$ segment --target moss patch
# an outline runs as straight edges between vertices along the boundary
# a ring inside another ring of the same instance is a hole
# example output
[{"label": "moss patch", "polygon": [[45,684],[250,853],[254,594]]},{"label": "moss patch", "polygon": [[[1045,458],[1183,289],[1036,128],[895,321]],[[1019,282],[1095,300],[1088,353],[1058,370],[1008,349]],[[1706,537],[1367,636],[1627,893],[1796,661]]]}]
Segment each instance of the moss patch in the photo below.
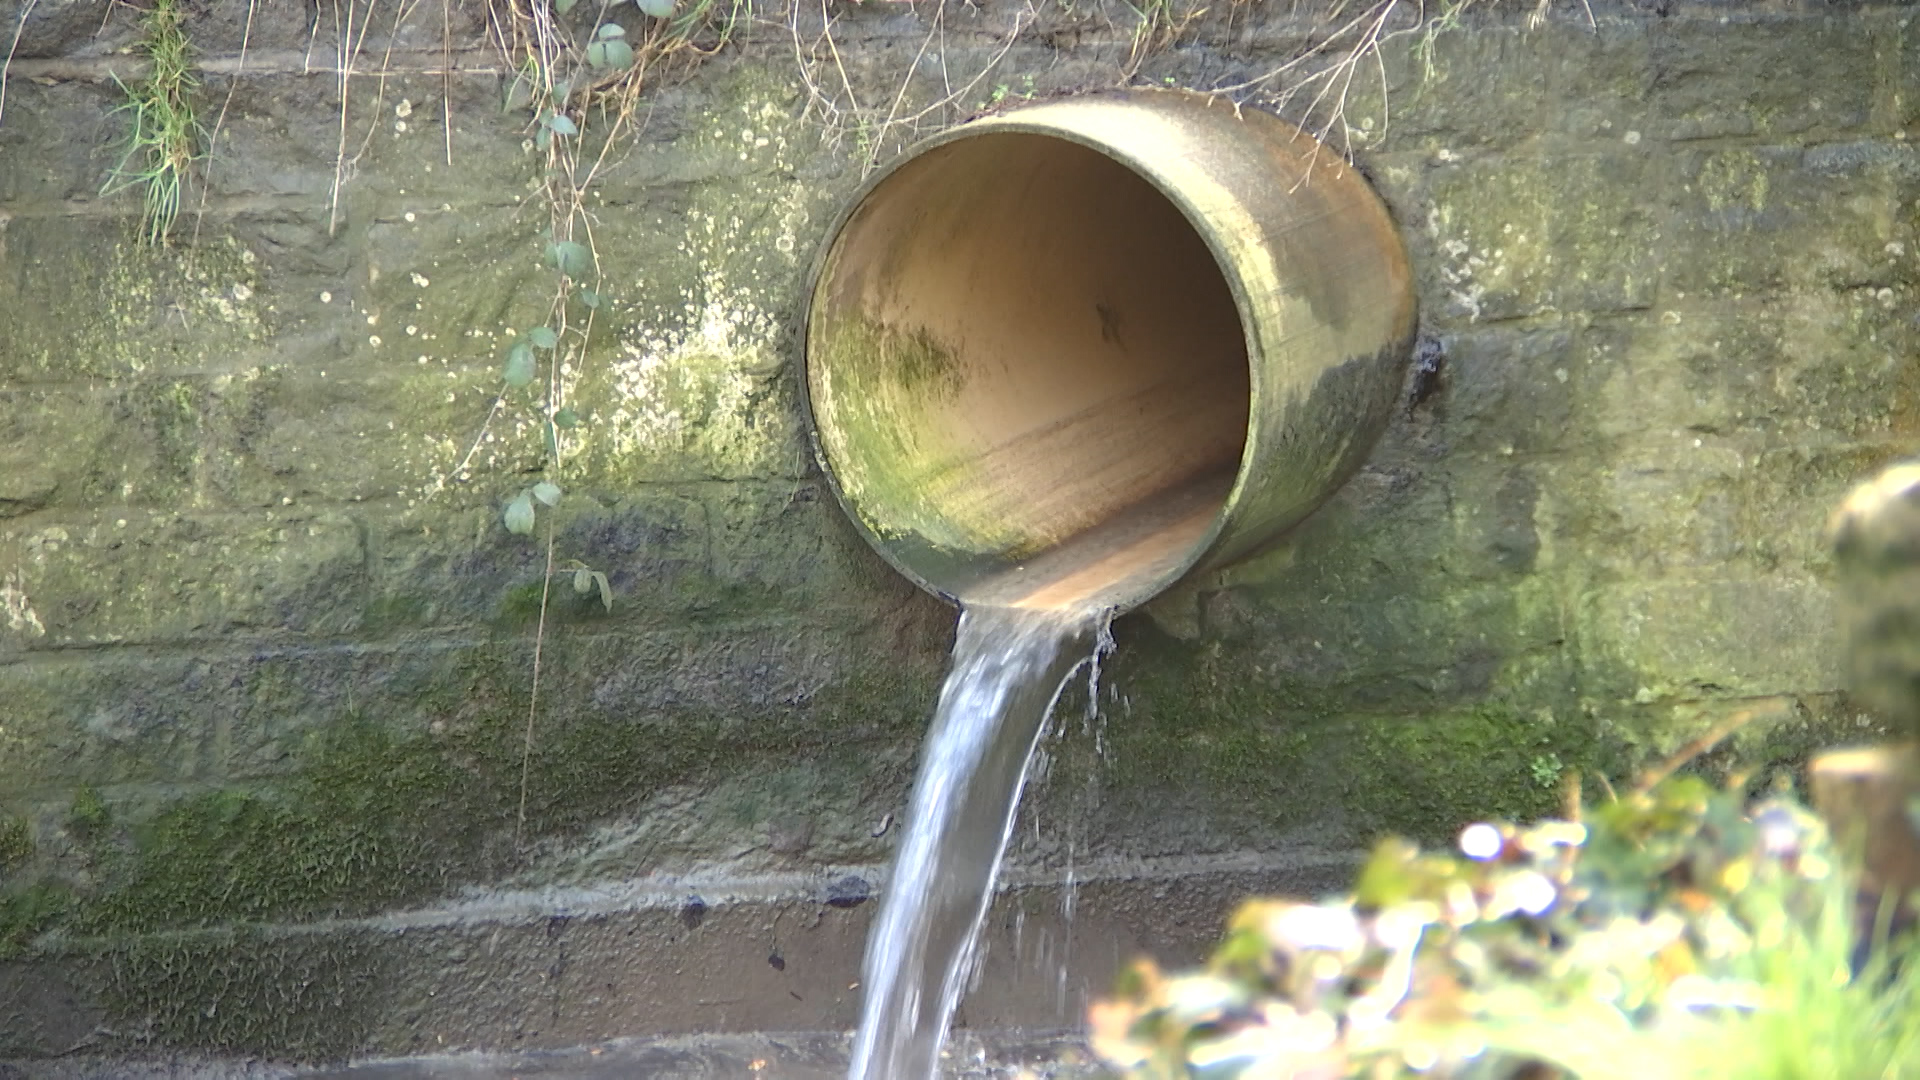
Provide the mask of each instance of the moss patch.
[{"label": "moss patch", "polygon": [[114,1014],[139,1018],[144,1036],[162,1044],[216,1051],[265,1052],[278,1059],[309,1060],[340,1056],[362,1047],[376,1025],[382,1004],[374,989],[392,950],[370,938],[335,935],[278,938],[248,931],[140,939],[104,955],[95,970],[106,1003]]},{"label": "moss patch", "polygon": [[37,850],[30,822],[21,816],[0,816],[0,871],[11,870],[32,858]]},{"label": "moss patch", "polygon": [[57,924],[69,909],[71,896],[65,886],[43,880],[19,889],[0,892],[0,961],[22,954],[35,936]]}]

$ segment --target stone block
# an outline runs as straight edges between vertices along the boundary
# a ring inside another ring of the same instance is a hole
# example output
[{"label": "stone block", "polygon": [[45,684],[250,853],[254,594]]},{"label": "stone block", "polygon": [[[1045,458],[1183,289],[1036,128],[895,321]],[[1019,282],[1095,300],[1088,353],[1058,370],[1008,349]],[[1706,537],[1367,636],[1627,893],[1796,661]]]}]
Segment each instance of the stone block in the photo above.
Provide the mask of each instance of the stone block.
[{"label": "stone block", "polygon": [[940,606],[929,597],[914,598],[917,591],[862,540],[830,492],[820,483],[742,481],[712,487],[706,500],[713,527],[714,576],[732,603],[757,608],[806,610],[822,606],[868,611],[917,604]]},{"label": "stone block", "polygon": [[[523,471],[541,465],[542,442],[524,401],[489,417],[497,391],[504,389],[494,362],[422,353],[418,358],[381,357],[371,362],[306,362],[263,368],[211,380],[207,396],[207,443],[201,464],[210,494],[225,504],[262,507],[385,501],[400,505],[462,505],[525,482]],[[464,481],[472,481],[479,490],[467,495]]]},{"label": "stone block", "polygon": [[[452,205],[508,209],[524,201],[535,201],[543,158],[528,141],[528,117],[502,113],[499,77],[489,72],[463,72],[446,79],[437,74],[403,74],[349,80],[344,110],[338,80],[293,71],[242,77],[221,133],[226,160],[209,170],[208,183],[217,196],[295,195],[326,204],[335,221],[397,217],[406,211],[424,212]],[[225,79],[212,81],[209,93],[225,93]],[[316,115],[329,118],[321,132],[311,131]]]},{"label": "stone block", "polygon": [[[1371,152],[1444,151],[1454,154],[1511,148],[1544,133],[1603,139],[1627,139],[1627,132],[1643,130],[1653,78],[1648,32],[1640,24],[1613,20],[1592,29],[1582,20],[1555,19],[1531,29],[1512,25],[1469,25],[1397,35],[1381,45],[1377,62],[1370,56],[1336,81],[1317,111],[1324,115],[1344,95],[1348,134],[1356,148]],[[1320,87],[1293,94],[1295,108]]]},{"label": "stone block", "polygon": [[358,525],[340,514],[274,513],[243,515],[128,510],[91,518],[32,516],[0,530],[0,561],[44,632],[28,635],[0,630],[0,646],[38,648],[342,633],[358,624],[365,586],[364,552]]},{"label": "stone block", "polygon": [[1831,567],[1832,555],[1827,533],[1829,518],[1853,487],[1899,459],[1912,456],[1916,447],[1912,441],[1874,442],[1802,446],[1784,446],[1754,455],[1744,472],[1739,505],[1743,532],[1753,539],[1753,550],[1763,566],[1777,566],[1786,571],[1824,575]]},{"label": "stone block", "polygon": [[1657,258],[1665,236],[1667,166],[1663,159],[1639,149],[1604,154],[1545,157],[1503,156],[1432,168],[1421,203],[1403,208],[1416,258],[1432,268],[1425,286],[1437,298],[1435,314],[1450,322],[1492,321],[1553,312],[1608,312],[1646,308],[1652,303],[1659,278]]},{"label": "stone block", "polygon": [[69,799],[82,784],[102,788],[118,784],[182,784],[213,779],[216,755],[216,729],[198,709],[206,692],[207,664],[185,657],[103,659],[91,653],[79,657],[37,658],[0,664],[0,695],[8,704],[0,727],[0,798],[10,803],[38,797]]},{"label": "stone block", "polygon": [[762,55],[727,63],[697,82],[661,88],[651,100],[643,121],[646,138],[631,150],[608,160],[595,176],[595,188],[613,205],[635,204],[644,213],[644,196],[655,189],[705,183],[739,177],[788,174],[819,151],[810,130],[794,121],[802,106],[801,92],[790,70]]},{"label": "stone block", "polygon": [[209,229],[192,251],[136,247],[131,230],[112,220],[94,217],[24,217],[0,222],[0,341],[0,381],[40,382],[79,381],[163,372],[226,370],[245,366],[269,347],[277,324],[263,291],[258,257],[224,229]]},{"label": "stone block", "polygon": [[[4,122],[0,124],[0,160],[8,161],[8,167],[0,170],[0,207],[17,212],[33,206],[49,212],[65,200],[90,200],[99,194],[122,150],[118,142],[126,137],[126,118],[107,114],[116,104],[113,87],[67,81],[45,85],[15,75],[8,79]],[[16,22],[7,19],[8,39]],[[4,222],[0,222],[0,239],[5,236]],[[113,143],[111,154],[101,147]],[[4,256],[5,244],[0,241],[0,256]]]},{"label": "stone block", "polygon": [[1859,153],[1779,147],[1751,147],[1693,152],[1680,156],[1676,181],[1680,193],[1673,223],[1659,254],[1659,268],[1676,297],[1765,295],[1774,291],[1890,286],[1899,263],[1891,177],[1900,155],[1896,151],[1876,152],[1874,144],[1861,144]]},{"label": "stone block", "polygon": [[[511,535],[503,523],[503,501],[458,509],[428,503],[401,513],[369,516],[369,533],[374,553],[374,595],[369,603],[368,628],[383,633],[429,626],[475,626],[530,627],[539,620],[542,577],[546,567],[545,516],[553,517],[555,572],[548,595],[548,621],[554,625],[643,623],[667,615],[684,618],[707,611],[718,601],[710,571],[710,533],[706,509],[697,497],[656,490],[598,500],[590,490],[566,493],[556,510],[543,510],[533,535]],[[611,611],[602,602],[596,585],[583,595],[572,587],[577,569],[606,574],[611,593]]]},{"label": "stone block", "polygon": [[1681,436],[1596,447],[1561,462],[1555,473],[1542,523],[1556,565],[1568,572],[1585,575],[1613,573],[1629,579],[1656,579],[1689,567],[1693,573],[1746,561],[1771,570],[1771,562],[1759,553],[1768,536],[1750,534],[1744,489],[1746,458],[1721,445],[1693,445],[1696,440]]},{"label": "stone block", "polygon": [[1424,403],[1436,420],[1432,435],[1451,450],[1507,456],[1565,449],[1586,421],[1579,408],[1588,374],[1574,359],[1572,330],[1562,328],[1517,330],[1466,330],[1443,338],[1444,359],[1439,392]]},{"label": "stone block", "polygon": [[1818,16],[1739,13],[1713,18],[1674,19],[1652,37],[1654,134],[1677,140],[1754,136],[1778,139],[1818,131],[1826,139],[1864,128],[1871,119],[1875,82],[1865,74],[1877,70],[1875,36],[1862,31],[1858,21]]},{"label": "stone block", "polygon": [[0,391],[0,520],[48,508],[140,507],[154,509],[175,509],[193,505],[199,496],[198,482],[205,437],[206,382],[200,379],[132,379],[100,387],[52,384]]},{"label": "stone block", "polygon": [[1469,701],[1506,694],[1515,659],[1555,647],[1566,636],[1552,580],[1537,575],[1505,584],[1419,590],[1379,587],[1356,594],[1309,597],[1284,587],[1240,587],[1208,595],[1204,621],[1210,638],[1235,644],[1242,663],[1232,677],[1270,696],[1274,705],[1314,711],[1380,710],[1416,712],[1440,703]]},{"label": "stone block", "polygon": [[20,59],[80,55],[99,55],[128,45],[133,39],[133,18],[123,13],[118,18],[110,0],[0,0],[0,24],[9,28],[8,38],[18,29],[20,37],[15,56]]},{"label": "stone block", "polygon": [[748,293],[700,286],[697,310],[676,325],[635,325],[623,332],[616,351],[585,366],[573,395],[590,424],[590,434],[570,463],[590,485],[612,487],[644,482],[802,478],[810,472],[794,378],[777,343],[777,317]]},{"label": "stone block", "polygon": [[1802,576],[1782,574],[1764,577],[1704,577],[1696,579],[1652,579],[1599,587],[1580,597],[1576,610],[1577,642],[1583,668],[1583,691],[1599,697],[1613,687],[1626,696],[1643,699],[1713,695],[1749,696],[1836,689],[1842,680],[1833,599],[1825,586]]},{"label": "stone block", "polygon": [[1885,439],[1913,429],[1920,380],[1910,359],[1919,328],[1905,317],[1907,289],[1858,289],[1846,293],[1806,292],[1778,300],[1686,305],[1586,332],[1570,366],[1582,385],[1581,424],[1606,437],[1699,438],[1704,444],[1754,449],[1782,444]]}]

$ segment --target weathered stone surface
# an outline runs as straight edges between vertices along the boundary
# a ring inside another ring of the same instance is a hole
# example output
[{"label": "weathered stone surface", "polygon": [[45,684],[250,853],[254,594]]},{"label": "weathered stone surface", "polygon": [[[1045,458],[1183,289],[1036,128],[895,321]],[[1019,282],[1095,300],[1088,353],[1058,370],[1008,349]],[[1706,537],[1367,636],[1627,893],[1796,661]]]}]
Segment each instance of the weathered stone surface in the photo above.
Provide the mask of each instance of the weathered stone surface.
[{"label": "weathered stone surface", "polygon": [[1889,183],[1891,163],[1905,155],[1876,162],[1877,154],[1851,155],[1833,150],[1803,151],[1796,148],[1742,147],[1682,155],[1675,181],[1682,191],[1672,244],[1659,264],[1678,295],[1756,295],[1783,288],[1886,287],[1899,260],[1889,246],[1894,240]]},{"label": "weathered stone surface", "polygon": [[[582,204],[598,308],[563,290],[544,254],[552,219],[527,113],[506,113],[479,5],[422,6],[355,23],[359,65],[342,88],[334,46],[363,3],[319,11],[214,0],[189,28],[209,65],[195,103],[220,126],[172,250],[135,247],[136,193],[98,194],[123,127],[110,71],[133,71],[136,10],[87,0],[40,0],[25,27],[0,137],[0,812],[35,841],[0,886],[0,954],[31,947],[50,926],[94,934],[120,967],[106,1022],[169,1044],[314,1054],[423,1048],[429,1039],[569,1041],[613,1030],[633,997],[685,985],[622,961],[630,933],[713,934],[677,895],[641,920],[594,922],[596,971],[626,973],[624,998],[579,975],[559,893],[658,870],[806,874],[807,919],[830,881],[885,859],[952,628],[950,611],[894,576],[842,518],[807,451],[795,361],[808,267],[846,196],[902,143],[970,113],[1123,81],[1240,87],[1314,42],[1316,8],[1217,5],[1165,47],[1136,53],[1134,8],[1018,5],[852,5],[823,16],[758,9],[742,44],[657,65]],[[1070,690],[1017,855],[1037,879],[1111,856],[1225,855],[1252,866],[1298,839],[1347,851],[1390,829],[1442,840],[1471,817],[1549,812],[1565,768],[1621,778],[1748,710],[1761,718],[1703,768],[1791,761],[1824,741],[1878,731],[1842,698],[1820,526],[1854,479],[1920,447],[1920,198],[1914,22],[1896,7],[1677,3],[1646,9],[1485,8],[1448,30],[1399,36],[1343,90],[1353,143],[1408,235],[1432,351],[1367,467],[1314,516],[1252,560],[1184,586],[1177,613],[1120,621],[1090,719],[1083,686]],[[294,944],[259,927],[491,897],[511,881],[532,921],[496,956],[460,935],[320,924]],[[560,335],[529,386],[501,395],[505,353],[543,325]],[[504,530],[504,503],[543,478],[567,490],[527,537]],[[1296,69],[1236,92],[1307,116]],[[767,943],[741,930],[723,943],[764,975]],[[547,462],[544,417],[563,404],[578,415]],[[840,1024],[843,991],[784,1015]],[[1140,900],[1138,926],[1199,917]],[[611,114],[592,113],[581,142],[591,160]],[[540,618],[550,523],[556,575]],[[790,974],[815,961],[781,941]]]},{"label": "weathered stone surface", "polygon": [[1839,654],[1832,598],[1824,586],[1810,579],[1780,578],[1683,580],[1637,583],[1605,588],[1583,598],[1578,613],[1583,651],[1591,657],[1590,667],[1633,673],[1641,683],[1631,690],[1635,697],[1701,696],[1719,694],[1749,696],[1791,690],[1821,691],[1839,688]]},{"label": "weathered stone surface", "polygon": [[4,222],[6,264],[0,272],[0,328],[9,343],[0,357],[0,377],[14,383],[111,378],[165,371],[209,371],[245,366],[244,356],[264,350],[275,325],[260,292],[256,257],[229,236],[212,236],[193,254],[135,248],[128,227],[106,219],[31,217]]},{"label": "weathered stone surface", "polygon": [[942,607],[910,586],[861,541],[824,484],[771,482],[762,484],[734,484],[711,490],[706,503],[713,526],[713,570],[716,583],[737,603],[754,608],[810,610],[822,606],[866,611],[909,605],[928,612]]},{"label": "weathered stone surface", "polygon": [[1861,289],[1839,294],[1811,292],[1780,301],[1710,305],[1686,304],[1589,332],[1567,368],[1583,387],[1580,423],[1608,436],[1699,437],[1705,445],[1749,449],[1794,444],[1811,445],[1892,437],[1912,423],[1918,374],[1910,360],[1918,328],[1905,315],[1904,292]]},{"label": "weathered stone surface", "polygon": [[190,515],[129,511],[110,520],[89,519],[62,524],[42,518],[24,519],[0,532],[0,565],[9,566],[47,631],[29,647],[143,643],[282,633],[331,634],[353,629],[359,616],[337,602],[365,592],[365,557],[358,524],[340,514]]},{"label": "weathered stone surface", "polygon": [[1670,171],[1665,159],[1635,147],[1600,155],[1585,154],[1536,158],[1514,156],[1441,166],[1432,171],[1424,205],[1399,208],[1411,237],[1418,237],[1439,316],[1458,320],[1489,321],[1550,312],[1606,312],[1646,308],[1653,300],[1666,225]]},{"label": "weathered stone surface", "polygon": [[110,148],[113,140],[124,137],[125,120],[106,113],[115,103],[110,93],[95,84],[63,83],[43,87],[24,80],[8,79],[5,116],[0,117],[0,155],[20,164],[0,171],[0,206],[93,199],[108,181],[120,155]]},{"label": "weathered stone surface", "polygon": [[1717,19],[1697,18],[1676,22],[1652,39],[1653,105],[1659,136],[1680,140],[1748,136],[1786,137],[1817,130],[1830,137],[1863,128],[1870,118],[1875,87],[1870,79],[1835,77],[1838,72],[1870,72],[1876,68],[1874,23],[1863,25],[1829,17],[1760,15],[1740,18],[1730,13]]}]

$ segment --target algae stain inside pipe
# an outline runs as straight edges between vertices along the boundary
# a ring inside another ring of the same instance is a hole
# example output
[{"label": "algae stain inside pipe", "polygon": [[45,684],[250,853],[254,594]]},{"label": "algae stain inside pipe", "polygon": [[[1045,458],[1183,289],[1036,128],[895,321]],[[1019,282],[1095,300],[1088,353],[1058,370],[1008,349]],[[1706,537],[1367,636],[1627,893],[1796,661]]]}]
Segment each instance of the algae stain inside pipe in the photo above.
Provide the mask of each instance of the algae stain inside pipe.
[{"label": "algae stain inside pipe", "polygon": [[1225,565],[1301,520],[1355,470],[1390,416],[1415,330],[1415,308],[1405,251],[1389,214],[1356,170],[1296,128],[1267,114],[1183,91],[1136,91],[1058,100],[966,124],[925,142],[867,184],[837,225],[815,267],[805,337],[805,396],[816,452],[837,496],[872,545],[924,589],[965,604],[1129,610],[1191,571]]}]

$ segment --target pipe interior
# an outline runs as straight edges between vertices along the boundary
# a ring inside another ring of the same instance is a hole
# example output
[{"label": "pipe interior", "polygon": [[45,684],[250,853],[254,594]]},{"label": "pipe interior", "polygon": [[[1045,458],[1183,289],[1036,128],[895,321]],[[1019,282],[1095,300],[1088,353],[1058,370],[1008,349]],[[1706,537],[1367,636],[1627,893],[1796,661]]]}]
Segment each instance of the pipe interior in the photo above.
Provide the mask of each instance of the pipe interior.
[{"label": "pipe interior", "polygon": [[901,166],[872,191],[841,230],[816,289],[808,343],[808,381],[823,452],[850,508],[910,570],[961,601],[1006,600],[980,578],[1023,579],[1019,592],[1071,603],[1147,575],[1162,584],[1192,562],[1224,505],[1245,446],[1250,396],[1246,333],[1226,280],[1205,241],[1167,196],[1127,167],[1078,143],[1038,134],[994,133],[946,143]]}]

